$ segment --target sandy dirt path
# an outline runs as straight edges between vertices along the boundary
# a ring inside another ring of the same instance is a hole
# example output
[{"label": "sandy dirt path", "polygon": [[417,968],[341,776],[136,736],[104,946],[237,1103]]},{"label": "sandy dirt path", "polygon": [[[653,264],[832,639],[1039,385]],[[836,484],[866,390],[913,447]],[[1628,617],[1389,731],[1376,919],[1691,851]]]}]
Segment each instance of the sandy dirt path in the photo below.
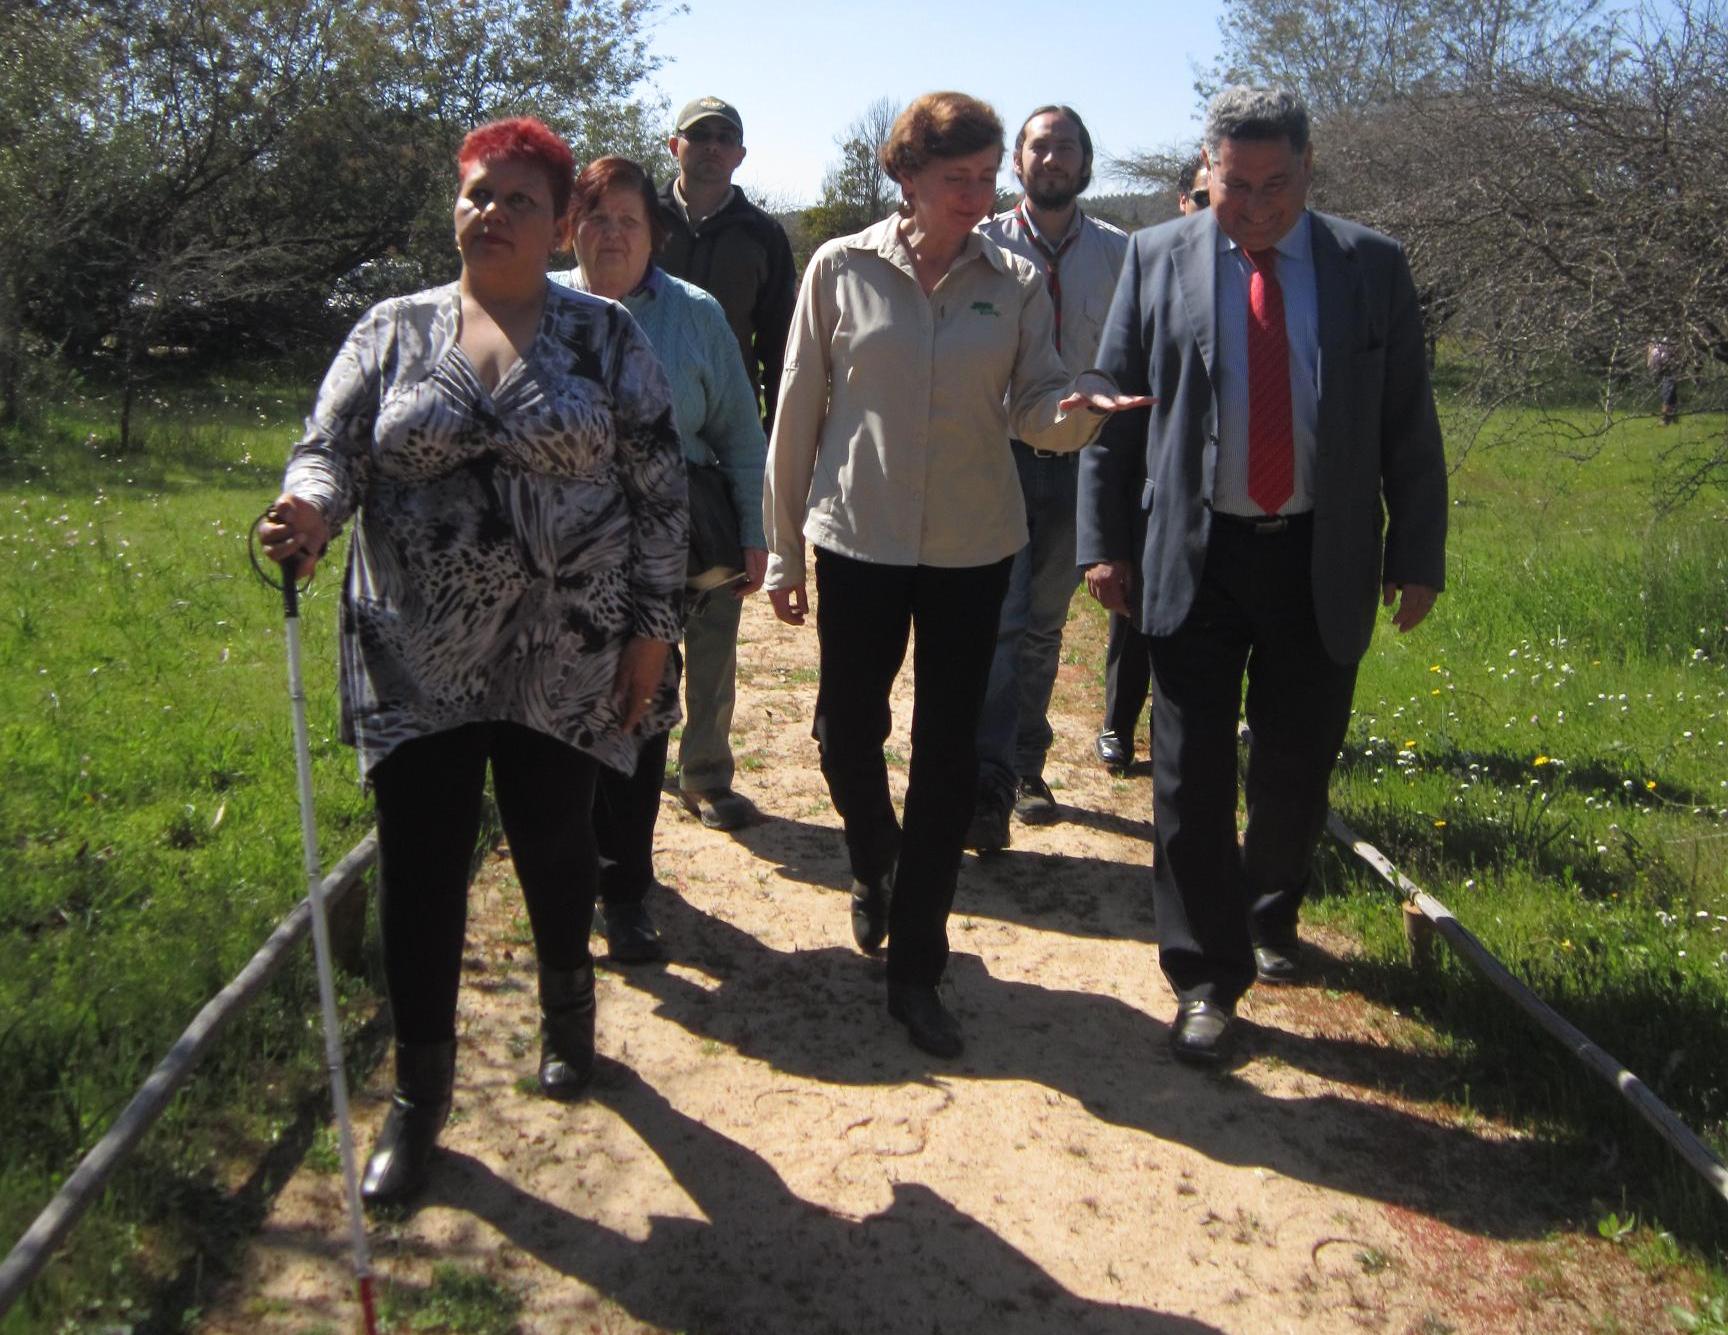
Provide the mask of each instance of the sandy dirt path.
[{"label": "sandy dirt path", "polygon": [[[600,972],[600,1076],[589,1102],[563,1108],[530,1092],[536,1041],[532,951],[509,862],[497,858],[476,883],[463,994],[456,1112],[419,1208],[372,1230],[381,1285],[424,1286],[437,1261],[485,1275],[522,1297],[521,1331],[849,1332],[1554,1331],[1665,1329],[1665,1293],[1589,1231],[1574,1161],[1530,1138],[1391,1091],[1434,1086],[1410,1023],[1324,984],[1249,995],[1241,1064],[1220,1075],[1180,1067],[1166,1053],[1174,1001],[1157,969],[1149,901],[1150,795],[1145,772],[1114,780],[1092,761],[1102,622],[1077,608],[1053,717],[1059,737],[1048,770],[1065,819],[1042,830],[1016,826],[1012,851],[963,865],[944,994],[965,1027],[967,1053],[950,1064],[920,1054],[883,1012],[883,967],[851,947],[845,855],[808,733],[815,688],[815,633],[781,627],[758,599],[744,617],[737,736],[740,782],[767,818],[736,836],[706,831],[664,797],[652,905],[673,956],[668,964]],[[201,1325],[211,1335],[353,1328],[339,1177],[305,1167],[283,1188],[239,1275]],[[383,1118],[388,1062],[356,1094],[362,1146]],[[898,685],[892,769],[902,787],[911,701],[905,676]],[[1343,957],[1349,942],[1319,937],[1322,960]]]}]

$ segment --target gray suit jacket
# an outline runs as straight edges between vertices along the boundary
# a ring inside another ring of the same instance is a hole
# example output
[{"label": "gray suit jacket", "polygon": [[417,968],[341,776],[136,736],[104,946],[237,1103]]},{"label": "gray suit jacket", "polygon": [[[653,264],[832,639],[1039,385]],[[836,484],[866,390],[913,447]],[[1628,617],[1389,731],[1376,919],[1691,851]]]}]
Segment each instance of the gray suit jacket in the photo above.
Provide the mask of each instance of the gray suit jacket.
[{"label": "gray suit jacket", "polygon": [[[1311,218],[1320,346],[1312,582],[1319,630],[1329,655],[1344,665],[1359,660],[1370,641],[1382,580],[1443,587],[1447,499],[1446,467],[1427,369],[1422,323],[1409,267],[1397,241],[1357,224],[1316,212]],[[1181,625],[1192,604],[1207,549],[1218,447],[1215,298],[1218,227],[1210,210],[1136,233],[1131,240],[1100,344],[1099,364],[1126,393],[1157,395],[1155,408],[1115,415],[1081,458],[1077,558],[1081,566],[1126,559],[1137,571],[1135,622],[1147,635],[1169,635]]]}]

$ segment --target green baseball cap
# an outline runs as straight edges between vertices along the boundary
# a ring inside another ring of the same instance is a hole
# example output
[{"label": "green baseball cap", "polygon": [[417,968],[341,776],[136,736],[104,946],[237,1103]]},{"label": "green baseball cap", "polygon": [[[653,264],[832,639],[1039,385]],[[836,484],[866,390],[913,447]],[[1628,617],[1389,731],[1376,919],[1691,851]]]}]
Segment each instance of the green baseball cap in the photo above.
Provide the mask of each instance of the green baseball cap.
[{"label": "green baseball cap", "polygon": [[741,140],[744,132],[740,114],[732,105],[717,97],[705,96],[690,101],[681,109],[675,122],[675,131],[684,132],[703,119],[718,118],[725,120],[735,127]]}]

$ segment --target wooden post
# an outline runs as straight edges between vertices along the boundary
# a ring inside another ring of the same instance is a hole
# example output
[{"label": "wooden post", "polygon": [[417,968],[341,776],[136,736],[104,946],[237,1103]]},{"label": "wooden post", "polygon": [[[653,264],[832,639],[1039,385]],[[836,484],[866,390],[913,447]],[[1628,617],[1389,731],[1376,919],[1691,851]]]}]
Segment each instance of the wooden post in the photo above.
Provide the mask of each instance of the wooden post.
[{"label": "wooden post", "polygon": [[1432,967],[1435,957],[1434,944],[1436,933],[1435,924],[1413,904],[1407,902],[1402,905],[1403,930],[1412,966],[1422,972]]},{"label": "wooden post", "polygon": [[328,905],[328,922],[333,960],[337,967],[353,977],[364,974],[364,946],[369,898],[367,878],[361,876],[354,879],[345,886],[339,898]]}]

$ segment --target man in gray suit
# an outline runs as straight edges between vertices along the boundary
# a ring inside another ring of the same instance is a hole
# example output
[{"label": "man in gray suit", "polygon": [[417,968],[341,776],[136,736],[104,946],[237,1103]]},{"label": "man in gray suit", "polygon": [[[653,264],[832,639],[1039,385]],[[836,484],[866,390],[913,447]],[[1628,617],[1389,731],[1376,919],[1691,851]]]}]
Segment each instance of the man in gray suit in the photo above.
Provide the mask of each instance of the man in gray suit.
[{"label": "man in gray suit", "polygon": [[[1156,395],[1155,408],[1118,415],[1081,461],[1078,554],[1090,593],[1105,607],[1131,616],[1150,641],[1154,680],[1154,897],[1162,966],[1180,1002],[1170,1042],[1179,1060],[1210,1064],[1226,1057],[1236,1003],[1252,982],[1293,982],[1299,975],[1297,916],[1326,812],[1328,779],[1348,724],[1357,665],[1372,636],[1377,594],[1402,632],[1424,619],[1443,584],[1447,478],[1414,285],[1401,246],[1383,234],[1306,208],[1312,161],[1307,110],[1288,92],[1229,87],[1212,100],[1204,133],[1212,209],[1134,235],[1103,333],[1098,363],[1128,393]],[[1247,827],[1238,846],[1236,739],[1245,683],[1251,742],[1246,780]]]}]

